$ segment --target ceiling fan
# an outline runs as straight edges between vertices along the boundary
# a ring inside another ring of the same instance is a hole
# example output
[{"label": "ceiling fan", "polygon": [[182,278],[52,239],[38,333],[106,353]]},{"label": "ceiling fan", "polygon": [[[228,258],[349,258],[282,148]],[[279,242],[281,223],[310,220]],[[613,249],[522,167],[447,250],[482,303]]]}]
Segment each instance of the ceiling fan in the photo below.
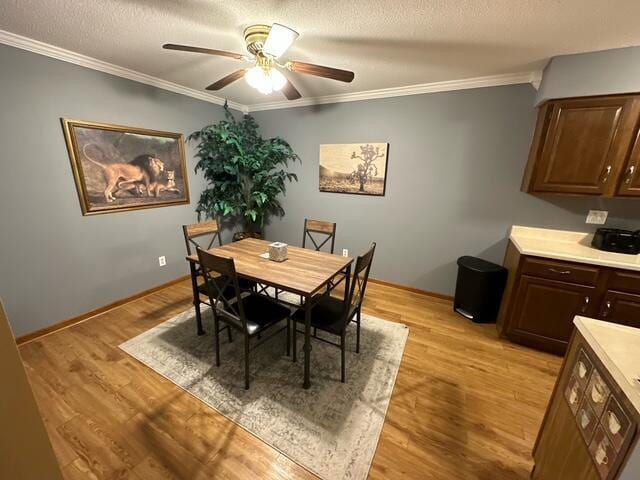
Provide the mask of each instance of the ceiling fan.
[{"label": "ceiling fan", "polygon": [[200,53],[231,58],[237,60],[255,62],[253,67],[239,69],[208,86],[207,90],[217,91],[237,80],[244,77],[248,84],[264,94],[269,94],[275,91],[281,91],[289,101],[297,99],[302,96],[291,82],[280,70],[317,76],[348,83],[354,79],[354,72],[307,63],[295,61],[287,61],[281,64],[278,60],[289,48],[300,34],[283,25],[275,23],[271,26],[259,24],[247,27],[244,31],[244,39],[249,56],[220,50],[168,43],[163,45],[163,49]]}]

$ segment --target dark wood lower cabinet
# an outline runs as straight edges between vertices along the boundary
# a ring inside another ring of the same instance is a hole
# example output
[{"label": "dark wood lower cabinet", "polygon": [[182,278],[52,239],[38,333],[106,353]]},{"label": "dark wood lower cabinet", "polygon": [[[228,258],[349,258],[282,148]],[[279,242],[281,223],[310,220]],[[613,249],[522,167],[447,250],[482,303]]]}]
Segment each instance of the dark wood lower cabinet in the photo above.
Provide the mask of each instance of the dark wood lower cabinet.
[{"label": "dark wood lower cabinet", "polygon": [[566,350],[573,328],[572,323],[565,320],[576,315],[594,316],[592,300],[595,291],[595,287],[581,285],[539,278],[523,275],[520,279],[514,310],[514,314],[509,331],[510,337],[532,346],[549,350],[561,354]]},{"label": "dark wood lower cabinet", "polygon": [[[637,479],[637,472],[629,459],[637,453],[633,450],[638,448],[637,429],[639,418],[636,410],[613,378],[609,370],[577,330],[573,336],[533,450],[534,467],[530,479],[535,480],[592,480]],[[599,392],[599,396],[594,396],[594,391]]]},{"label": "dark wood lower cabinet", "polygon": [[598,318],[612,322],[630,326],[636,328],[640,328],[640,294],[634,294],[612,290],[608,290],[605,295]]},{"label": "dark wood lower cabinet", "polygon": [[510,241],[503,265],[509,270],[509,277],[497,324],[500,334],[517,343],[558,354],[564,354],[573,330],[573,319],[575,314],[640,328],[640,272],[588,265],[522,255]]}]

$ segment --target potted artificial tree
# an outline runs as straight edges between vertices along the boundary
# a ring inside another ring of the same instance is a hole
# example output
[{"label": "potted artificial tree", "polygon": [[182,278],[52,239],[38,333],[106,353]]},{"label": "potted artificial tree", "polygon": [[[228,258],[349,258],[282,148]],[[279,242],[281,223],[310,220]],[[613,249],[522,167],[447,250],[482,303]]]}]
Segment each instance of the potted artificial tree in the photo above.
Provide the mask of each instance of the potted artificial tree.
[{"label": "potted artificial tree", "polygon": [[280,137],[265,139],[258,134],[258,125],[252,116],[245,114],[241,120],[236,120],[225,103],[225,119],[216,124],[207,126],[191,134],[188,139],[198,141],[196,173],[201,170],[208,183],[201,195],[196,209],[198,217],[213,218],[224,217],[242,221],[242,229],[234,234],[234,241],[250,236],[259,238],[265,221],[269,215],[284,215],[284,211],[278,198],[285,190],[287,181],[297,180],[297,176],[287,171],[289,162],[299,159],[289,144]]}]

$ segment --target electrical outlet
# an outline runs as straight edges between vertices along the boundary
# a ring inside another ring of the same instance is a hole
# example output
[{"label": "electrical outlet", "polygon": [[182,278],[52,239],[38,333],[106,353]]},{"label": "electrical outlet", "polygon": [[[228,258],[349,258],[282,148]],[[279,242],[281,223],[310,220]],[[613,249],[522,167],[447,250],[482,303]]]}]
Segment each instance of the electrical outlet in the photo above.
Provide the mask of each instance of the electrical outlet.
[{"label": "electrical outlet", "polygon": [[593,210],[589,210],[586,220],[586,224],[595,224],[602,225],[606,222],[608,215],[608,211]]},{"label": "electrical outlet", "polygon": [[166,257],[164,256],[159,256],[158,259],[159,266],[161,266],[161,267],[166,265]]},{"label": "electrical outlet", "polygon": [[348,257],[348,249],[343,249],[342,252],[342,256],[344,257]]}]

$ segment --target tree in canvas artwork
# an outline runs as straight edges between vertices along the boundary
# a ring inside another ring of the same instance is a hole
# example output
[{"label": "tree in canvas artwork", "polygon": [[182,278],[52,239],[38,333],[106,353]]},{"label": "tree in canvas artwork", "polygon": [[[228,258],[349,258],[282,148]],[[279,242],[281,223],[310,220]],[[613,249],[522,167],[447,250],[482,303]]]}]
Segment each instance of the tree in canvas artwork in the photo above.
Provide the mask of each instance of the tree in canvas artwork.
[{"label": "tree in canvas artwork", "polygon": [[386,174],[388,155],[388,143],[368,143],[366,144],[336,144],[320,146],[320,166],[319,183],[320,191],[340,193],[346,193],[372,195],[377,195],[381,196],[385,194]]}]

